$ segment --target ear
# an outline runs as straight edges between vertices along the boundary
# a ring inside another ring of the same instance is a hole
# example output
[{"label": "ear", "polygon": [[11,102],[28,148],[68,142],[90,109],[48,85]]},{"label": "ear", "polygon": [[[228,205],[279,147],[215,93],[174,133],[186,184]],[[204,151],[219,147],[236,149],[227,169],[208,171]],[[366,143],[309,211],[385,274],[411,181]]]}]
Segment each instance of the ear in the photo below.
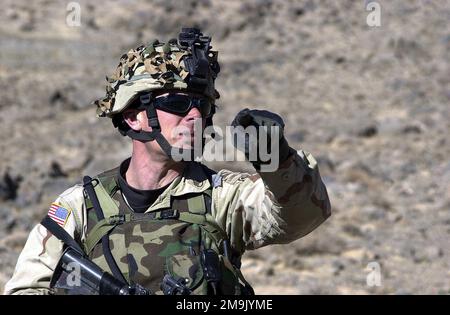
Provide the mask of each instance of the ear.
[{"label": "ear", "polygon": [[139,131],[143,129],[143,119],[145,119],[143,112],[135,109],[127,109],[122,113],[124,120],[130,127],[132,129],[136,131]]}]

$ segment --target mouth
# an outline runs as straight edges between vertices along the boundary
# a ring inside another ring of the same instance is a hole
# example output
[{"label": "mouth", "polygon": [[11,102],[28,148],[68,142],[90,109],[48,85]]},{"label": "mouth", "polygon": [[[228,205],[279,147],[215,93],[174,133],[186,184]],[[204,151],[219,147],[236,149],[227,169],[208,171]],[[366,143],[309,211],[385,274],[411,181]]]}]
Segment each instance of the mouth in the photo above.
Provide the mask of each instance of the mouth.
[{"label": "mouth", "polygon": [[194,131],[195,130],[188,131],[186,130],[185,132],[181,132],[177,134],[176,140],[175,140],[178,145],[185,146],[191,146],[194,144],[196,135]]},{"label": "mouth", "polygon": [[195,137],[195,135],[194,131],[192,131],[190,132],[178,133],[178,138],[186,138],[190,137],[191,138]]}]

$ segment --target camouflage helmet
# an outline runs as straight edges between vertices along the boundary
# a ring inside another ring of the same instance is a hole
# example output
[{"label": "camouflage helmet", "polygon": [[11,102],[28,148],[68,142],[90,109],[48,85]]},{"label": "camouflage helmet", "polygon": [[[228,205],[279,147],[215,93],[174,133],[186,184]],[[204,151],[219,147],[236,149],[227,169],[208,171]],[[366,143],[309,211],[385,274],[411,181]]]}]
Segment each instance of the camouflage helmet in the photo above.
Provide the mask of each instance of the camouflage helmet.
[{"label": "camouflage helmet", "polygon": [[211,38],[202,34],[198,29],[190,28],[183,28],[178,40],[172,39],[166,43],[154,40],[147,45],[142,45],[121,56],[120,62],[113,76],[107,77],[106,96],[93,102],[97,107],[97,117],[111,117],[127,108],[140,93],[158,90],[182,90],[194,92],[205,95],[213,104],[220,94],[214,89],[214,82],[220,69],[217,59],[218,51],[212,51],[210,44]]}]

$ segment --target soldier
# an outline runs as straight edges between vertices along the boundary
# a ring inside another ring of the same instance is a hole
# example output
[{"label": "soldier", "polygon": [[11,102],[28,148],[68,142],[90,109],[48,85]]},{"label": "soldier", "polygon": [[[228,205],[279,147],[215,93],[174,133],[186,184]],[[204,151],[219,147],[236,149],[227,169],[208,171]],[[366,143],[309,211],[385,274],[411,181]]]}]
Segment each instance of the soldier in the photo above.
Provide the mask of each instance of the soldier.
[{"label": "soldier", "polygon": [[[172,131],[180,126],[189,129],[188,139],[192,139],[195,122],[201,121],[203,128],[211,125],[218,93],[214,87],[214,81],[220,70],[216,51],[211,50],[210,39],[195,29],[182,29],[178,39],[163,43],[156,40],[146,46],[141,46],[122,56],[116,72],[108,81],[106,97],[95,102],[98,116],[111,118],[114,125],[122,134],[131,138],[133,146],[132,156],[115,169],[104,172],[92,178],[85,177],[82,184],[75,185],[61,194],[51,206],[46,218],[32,230],[18,261],[12,278],[5,286],[5,294],[40,294],[71,293],[70,286],[64,287],[54,271],[66,247],[75,247],[104,270],[130,285],[140,285],[152,293],[161,294],[189,293],[194,294],[251,294],[253,290],[240,272],[240,259],[244,252],[271,244],[283,244],[291,242],[311,232],[330,216],[330,203],[315,160],[309,153],[290,148],[282,132],[278,135],[279,151],[273,152],[280,163],[275,172],[260,172],[265,163],[259,157],[251,162],[258,172],[253,175],[222,170],[217,173],[195,161],[174,159],[174,152],[188,152],[193,146],[184,141],[180,148],[180,135]],[[283,130],[284,124],[279,115],[265,111],[243,109],[233,121],[232,126],[276,126]],[[248,140],[243,150],[248,158],[250,148]],[[173,283],[180,285],[185,291],[174,290]]]}]

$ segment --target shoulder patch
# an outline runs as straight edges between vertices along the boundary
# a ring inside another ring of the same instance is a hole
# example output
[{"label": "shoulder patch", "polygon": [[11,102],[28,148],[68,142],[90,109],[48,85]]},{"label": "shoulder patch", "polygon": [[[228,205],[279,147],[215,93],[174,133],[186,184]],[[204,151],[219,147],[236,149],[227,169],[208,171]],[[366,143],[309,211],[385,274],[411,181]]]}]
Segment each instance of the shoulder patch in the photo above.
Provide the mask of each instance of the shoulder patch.
[{"label": "shoulder patch", "polygon": [[222,176],[218,174],[213,174],[211,178],[212,182],[213,189],[214,188],[221,187],[222,185]]},{"label": "shoulder patch", "polygon": [[48,212],[48,216],[59,225],[62,227],[64,227],[70,215],[71,211],[67,209],[56,203],[52,203]]}]

